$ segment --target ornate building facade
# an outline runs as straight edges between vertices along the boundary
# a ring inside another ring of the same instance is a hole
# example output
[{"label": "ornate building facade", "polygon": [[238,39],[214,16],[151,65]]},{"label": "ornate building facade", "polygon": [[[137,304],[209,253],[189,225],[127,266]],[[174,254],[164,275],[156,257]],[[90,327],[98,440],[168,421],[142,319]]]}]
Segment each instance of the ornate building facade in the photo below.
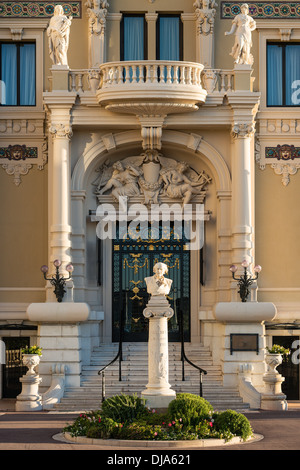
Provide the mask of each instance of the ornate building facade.
[{"label": "ornate building facade", "polygon": [[[247,5],[235,1],[193,0],[85,0],[60,2],[40,1],[0,2],[1,104],[0,127],[1,231],[0,339],[4,342],[12,370],[19,369],[12,358],[25,345],[38,343],[44,349],[39,369],[42,393],[47,393],[55,374],[62,378],[60,401],[66,390],[82,388],[84,372],[95,364],[95,350],[105,366],[106,348],[122,341],[137,351],[147,342],[147,320],[142,316],[147,300],[145,280],[157,262],[166,262],[173,285],[169,298],[175,313],[169,324],[169,342],[173,345],[184,343],[198,356],[196,362],[205,369],[205,357],[209,353],[212,366],[219,369],[223,389],[234,390],[251,406],[260,408],[265,390],[265,348],[277,342],[297,352],[300,326],[300,290],[297,273],[300,219],[295,207],[298,197],[300,126],[298,118],[300,77],[300,2],[258,2]],[[169,236],[165,236],[163,215],[158,215],[154,231],[142,223],[131,237],[132,222],[142,208],[148,213],[157,208],[175,209],[169,217]],[[283,388],[288,400],[299,399],[299,363],[292,359],[282,372],[286,379]],[[189,206],[192,226],[202,241],[192,250],[189,237],[176,229],[176,214],[181,213]],[[11,374],[7,363],[2,365],[1,397],[16,396],[20,377]],[[243,261],[254,280],[243,303],[229,266],[237,265],[235,277],[244,272]],[[103,214],[110,206],[116,217],[108,236],[99,236]],[[51,276],[57,271],[66,278],[62,301],[54,290]],[[123,212],[127,215],[127,225],[118,223]],[[201,207],[201,225],[197,225],[197,207]],[[211,381],[209,370],[203,383]]]}]

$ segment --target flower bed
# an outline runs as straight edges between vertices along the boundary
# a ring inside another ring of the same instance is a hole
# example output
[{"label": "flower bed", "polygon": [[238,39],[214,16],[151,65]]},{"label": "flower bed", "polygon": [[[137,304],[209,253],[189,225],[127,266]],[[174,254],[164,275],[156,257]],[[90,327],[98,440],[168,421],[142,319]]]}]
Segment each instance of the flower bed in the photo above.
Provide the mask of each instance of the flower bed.
[{"label": "flower bed", "polygon": [[102,404],[102,410],[93,411],[79,415],[72,423],[64,428],[63,432],[73,437],[82,436],[93,439],[114,439],[123,440],[166,441],[212,439],[222,439],[228,442],[234,437],[238,437],[245,442],[254,434],[247,418],[242,414],[232,410],[220,412],[214,412],[213,408],[209,402],[204,399],[192,394],[179,394],[170,404],[167,411],[163,414],[147,408],[143,399],[136,396],[121,395],[109,398]]}]

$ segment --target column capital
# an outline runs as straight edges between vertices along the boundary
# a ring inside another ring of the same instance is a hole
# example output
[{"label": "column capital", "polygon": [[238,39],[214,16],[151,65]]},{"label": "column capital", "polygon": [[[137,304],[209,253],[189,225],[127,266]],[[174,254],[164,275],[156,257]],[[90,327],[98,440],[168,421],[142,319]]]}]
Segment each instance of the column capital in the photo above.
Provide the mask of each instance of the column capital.
[{"label": "column capital", "polygon": [[159,14],[154,12],[150,12],[145,14],[145,18],[147,22],[153,21],[157,21],[158,15]]},{"label": "column capital", "polygon": [[66,138],[70,139],[72,136],[72,129],[71,125],[67,124],[59,123],[51,123],[49,127],[49,132],[52,136],[54,138]]},{"label": "column capital", "polygon": [[249,138],[253,136],[255,132],[255,124],[253,123],[233,123],[231,131],[231,135],[234,139],[239,138]]}]

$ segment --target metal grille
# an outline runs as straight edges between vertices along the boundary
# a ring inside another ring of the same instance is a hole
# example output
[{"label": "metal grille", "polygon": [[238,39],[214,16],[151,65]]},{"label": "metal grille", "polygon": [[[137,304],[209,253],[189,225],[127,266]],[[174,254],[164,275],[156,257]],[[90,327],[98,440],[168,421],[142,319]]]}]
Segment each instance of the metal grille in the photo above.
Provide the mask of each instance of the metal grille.
[{"label": "metal grille", "polygon": [[149,298],[144,278],[153,275],[153,265],[158,262],[164,262],[170,268],[167,277],[173,280],[172,288],[168,297],[171,306],[174,310],[174,315],[169,321],[169,341],[180,341],[179,312],[183,311],[184,333],[185,341],[189,341],[190,335],[190,251],[186,249],[186,241],[182,235],[178,235],[172,225],[167,239],[164,232],[166,228],[160,225],[156,236],[147,228],[147,233],[142,231],[138,237],[132,237],[126,229],[117,228],[117,236],[113,243],[113,297],[112,301],[113,309],[113,341],[118,341],[120,336],[120,321],[122,308],[124,313],[124,341],[148,341],[148,322],[143,315],[143,311]]}]

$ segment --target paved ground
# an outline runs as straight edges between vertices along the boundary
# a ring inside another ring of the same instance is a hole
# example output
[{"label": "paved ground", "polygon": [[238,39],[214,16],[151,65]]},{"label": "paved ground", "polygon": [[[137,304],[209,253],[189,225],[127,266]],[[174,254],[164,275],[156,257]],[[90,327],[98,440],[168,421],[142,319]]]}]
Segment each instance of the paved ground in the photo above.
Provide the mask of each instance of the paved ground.
[{"label": "paved ground", "polygon": [[[121,455],[122,448],[108,450],[104,447],[91,445],[67,443],[55,439],[65,425],[72,422],[76,414],[45,412],[34,412],[22,413],[14,411],[14,401],[6,400],[0,400],[0,450],[95,450],[101,450],[101,456],[108,459],[116,454]],[[284,412],[258,411],[250,412],[246,415],[250,421],[255,433],[263,435],[263,439],[256,442],[223,447],[200,449],[206,451],[217,450],[221,451],[248,450],[300,450],[300,402],[289,403],[289,410]],[[126,448],[126,455],[140,455],[141,451],[132,446],[132,449]],[[194,456],[200,452],[194,449],[189,452]],[[179,449],[170,451],[179,454]],[[156,449],[150,452],[157,453],[160,449]]]}]

